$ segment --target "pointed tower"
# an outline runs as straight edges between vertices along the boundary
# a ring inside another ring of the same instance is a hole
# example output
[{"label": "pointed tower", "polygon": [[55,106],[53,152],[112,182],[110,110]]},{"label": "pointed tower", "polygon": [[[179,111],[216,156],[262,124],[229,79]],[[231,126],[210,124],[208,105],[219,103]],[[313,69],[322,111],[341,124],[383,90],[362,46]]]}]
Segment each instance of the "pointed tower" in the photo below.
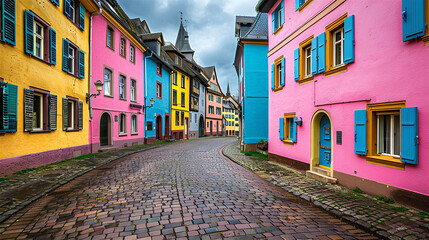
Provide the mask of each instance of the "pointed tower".
[{"label": "pointed tower", "polygon": [[178,34],[176,40],[176,44],[174,45],[178,48],[180,52],[184,54],[187,59],[191,61],[193,60],[194,52],[194,50],[192,50],[189,41],[189,37],[188,33],[185,29],[183,25],[183,20],[181,16],[181,21]]},{"label": "pointed tower", "polygon": [[227,88],[227,92],[225,96],[227,98],[229,98],[231,96],[230,93],[229,81],[228,80]]}]

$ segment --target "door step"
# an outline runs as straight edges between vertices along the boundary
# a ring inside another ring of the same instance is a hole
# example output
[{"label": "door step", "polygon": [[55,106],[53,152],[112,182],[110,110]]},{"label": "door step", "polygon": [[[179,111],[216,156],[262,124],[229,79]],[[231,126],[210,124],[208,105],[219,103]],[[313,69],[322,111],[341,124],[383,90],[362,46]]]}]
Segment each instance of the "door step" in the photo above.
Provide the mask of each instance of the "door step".
[{"label": "door step", "polygon": [[98,152],[105,152],[111,150],[117,149],[118,148],[111,146],[113,147],[103,147],[98,150]]},{"label": "door step", "polygon": [[328,176],[330,175],[330,170],[320,167],[314,166],[313,169],[314,172],[319,173],[323,175]]},{"label": "door step", "polygon": [[[306,176],[308,177],[324,183],[334,183],[334,185],[337,181],[337,179],[329,176],[326,174],[324,174],[330,171],[328,170],[317,167],[312,167],[314,168],[312,169],[316,171],[310,171],[311,170],[306,171]],[[322,169],[326,171],[319,170]],[[319,173],[322,172],[324,173]],[[319,169],[316,169],[317,168]]]}]

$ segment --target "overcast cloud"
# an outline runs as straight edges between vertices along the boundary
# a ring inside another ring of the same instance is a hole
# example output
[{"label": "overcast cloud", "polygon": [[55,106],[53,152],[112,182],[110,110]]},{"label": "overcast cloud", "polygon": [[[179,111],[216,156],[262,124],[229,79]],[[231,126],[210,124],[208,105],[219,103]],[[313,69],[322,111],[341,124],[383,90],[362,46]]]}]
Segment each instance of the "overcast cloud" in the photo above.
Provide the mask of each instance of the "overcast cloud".
[{"label": "overcast cloud", "polygon": [[229,81],[232,95],[238,95],[237,86],[237,77],[234,68],[232,64],[234,59],[236,45],[235,30],[235,15],[256,16],[255,7],[259,0],[117,0],[118,2],[131,19],[139,17],[142,20],[146,20],[151,32],[162,32],[166,42],[170,42],[175,43],[180,23],[180,15],[179,11],[183,12],[183,17],[186,22],[187,29],[191,46],[195,52],[194,58],[201,66],[215,66],[221,86],[223,92],[226,93],[227,82]]}]

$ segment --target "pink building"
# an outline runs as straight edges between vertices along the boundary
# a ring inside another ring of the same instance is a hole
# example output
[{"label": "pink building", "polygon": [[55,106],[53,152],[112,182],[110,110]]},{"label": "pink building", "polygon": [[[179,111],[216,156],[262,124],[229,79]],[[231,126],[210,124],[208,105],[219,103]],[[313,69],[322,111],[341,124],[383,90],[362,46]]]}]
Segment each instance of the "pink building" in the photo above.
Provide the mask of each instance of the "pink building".
[{"label": "pink building", "polygon": [[360,1],[332,0],[313,1],[309,0],[260,0],[257,7],[258,11],[269,13],[269,42],[268,63],[270,84],[269,99],[269,159],[307,171],[308,176],[327,182],[337,182],[350,188],[358,187],[365,192],[376,196],[381,195],[393,198],[398,202],[428,209],[429,195],[429,142],[424,140],[429,136],[429,47],[424,44],[429,42],[429,35],[425,26],[429,21],[429,1],[423,0],[381,1],[364,0]]},{"label": "pink building", "polygon": [[223,95],[219,83],[218,83],[216,71],[214,66],[210,66],[212,67],[207,67],[203,68],[204,75],[209,79],[208,83],[209,85],[206,92],[206,121],[205,136],[218,136],[222,135],[223,123],[222,109]]},{"label": "pink building", "polygon": [[145,49],[139,39],[120,19],[112,10],[116,6],[108,6],[108,1],[102,1],[102,14],[93,17],[92,36],[93,36],[92,47],[92,74],[91,93],[97,93],[94,82],[100,79],[104,84],[103,89],[100,95],[95,98],[91,98],[92,104],[90,120],[90,128],[89,139],[92,146],[92,151],[95,152],[103,148],[117,147],[118,148],[144,143],[144,114],[143,116],[144,94],[143,53]]}]

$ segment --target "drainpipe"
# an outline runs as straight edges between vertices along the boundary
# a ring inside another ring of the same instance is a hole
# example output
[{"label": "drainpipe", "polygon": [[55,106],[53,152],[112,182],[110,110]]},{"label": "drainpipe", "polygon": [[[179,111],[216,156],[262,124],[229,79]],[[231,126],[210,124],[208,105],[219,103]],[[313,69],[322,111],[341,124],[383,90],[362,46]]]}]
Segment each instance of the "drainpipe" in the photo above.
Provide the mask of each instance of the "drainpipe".
[{"label": "drainpipe", "polygon": [[[89,37],[89,95],[91,95],[92,79],[92,33],[93,23],[92,25],[93,17],[101,14],[102,13],[102,9],[101,6],[98,13],[91,14],[90,19],[89,26],[90,30]],[[90,134],[90,138],[91,154],[93,151],[93,147],[92,149],[93,144],[93,140],[92,131],[93,130],[92,125],[92,119],[93,115],[92,110],[92,100],[90,97],[89,102],[89,108],[90,114],[89,121],[91,126],[89,134]]]},{"label": "drainpipe", "polygon": [[150,50],[151,54],[150,56],[144,56],[144,108],[143,106],[144,112],[143,110],[144,118],[144,138],[147,138],[147,124],[146,126],[147,120],[147,107],[146,109],[147,103],[147,59],[153,56],[153,52],[151,51]]}]

